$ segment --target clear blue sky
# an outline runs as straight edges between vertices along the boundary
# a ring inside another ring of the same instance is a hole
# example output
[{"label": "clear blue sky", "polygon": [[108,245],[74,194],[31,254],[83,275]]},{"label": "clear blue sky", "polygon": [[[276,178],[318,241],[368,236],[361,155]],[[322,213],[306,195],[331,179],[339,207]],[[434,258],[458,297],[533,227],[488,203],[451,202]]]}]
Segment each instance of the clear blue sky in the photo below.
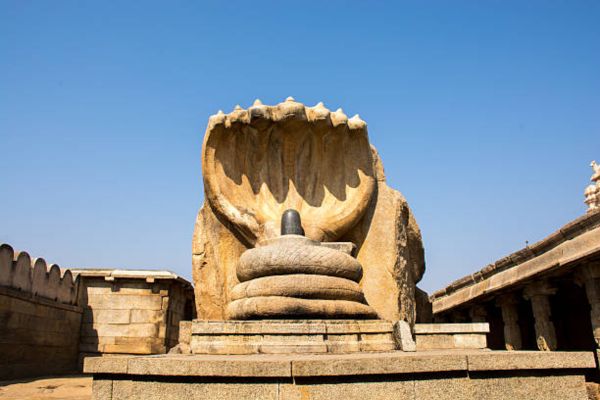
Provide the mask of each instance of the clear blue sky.
[{"label": "clear blue sky", "polygon": [[582,195],[591,173],[589,161],[600,158],[600,1],[589,1],[233,2],[0,1],[0,240],[65,267],[164,268],[191,277],[191,238],[195,216],[203,198],[200,161],[201,139],[209,116],[219,109],[230,111],[237,103],[248,107],[256,97],[271,105],[290,95],[311,106],[321,100],[331,109],[342,107],[349,114],[359,113],[368,123],[371,140],[381,153],[390,185],[405,194],[422,229],[428,268],[421,286],[429,292],[547,235],[585,212]]}]

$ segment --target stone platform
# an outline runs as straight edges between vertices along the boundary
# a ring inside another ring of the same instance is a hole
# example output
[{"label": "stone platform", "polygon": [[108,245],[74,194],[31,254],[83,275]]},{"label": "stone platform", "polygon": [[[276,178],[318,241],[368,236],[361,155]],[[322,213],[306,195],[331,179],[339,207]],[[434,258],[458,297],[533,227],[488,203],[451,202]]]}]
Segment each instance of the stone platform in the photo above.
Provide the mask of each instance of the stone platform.
[{"label": "stone platform", "polygon": [[[319,353],[343,353],[383,351],[391,351],[396,349],[393,333],[393,325],[390,321],[374,320],[272,320],[250,321],[202,321],[196,320],[191,322],[191,336],[189,341],[192,354],[262,354]],[[185,337],[179,339],[185,341]]]},{"label": "stone platform", "polygon": [[442,350],[459,349],[463,350],[478,349],[485,349],[487,346],[487,341],[486,334],[490,331],[488,323],[433,323],[431,324],[416,324],[414,328],[416,346],[416,350]]},{"label": "stone platform", "polygon": [[449,399],[453,400],[470,399],[500,400],[509,399],[544,399],[587,400],[584,373],[595,368],[594,355],[589,352],[511,352],[473,350],[469,351],[439,351],[408,353],[404,352],[306,355],[186,355],[122,356],[86,358],[84,372],[94,374],[93,389],[94,399],[114,400],[203,398],[212,399],[309,399],[313,400],[339,398],[346,400],[393,399]]}]

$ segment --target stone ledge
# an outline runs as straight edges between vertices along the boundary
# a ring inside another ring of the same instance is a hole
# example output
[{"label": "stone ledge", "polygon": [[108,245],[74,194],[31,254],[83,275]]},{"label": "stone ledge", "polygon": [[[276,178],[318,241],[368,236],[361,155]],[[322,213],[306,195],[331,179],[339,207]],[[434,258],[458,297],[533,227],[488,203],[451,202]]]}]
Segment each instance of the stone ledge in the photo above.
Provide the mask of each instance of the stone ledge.
[{"label": "stone ledge", "polygon": [[197,376],[216,377],[232,376],[245,377],[291,377],[290,361],[280,360],[276,358],[244,359],[213,358],[202,357],[201,360],[192,361],[186,358],[190,356],[180,356],[173,358],[162,357],[154,358],[136,358],[128,360],[127,369],[127,374],[141,375]]},{"label": "stone ledge", "polygon": [[84,373],[127,375],[154,375],[212,377],[301,377],[383,375],[462,371],[535,370],[559,370],[595,368],[594,354],[589,352],[481,351],[432,351],[428,352],[407,353],[401,352],[332,355],[230,355],[226,356],[204,355],[115,356],[111,357],[87,357],[84,362]]},{"label": "stone ledge", "polygon": [[477,354],[471,354],[467,356],[468,368],[469,371],[488,371],[511,370],[553,369],[595,368],[595,361],[592,352],[552,352],[530,351],[513,351],[509,352],[505,351],[500,352],[494,351]]},{"label": "stone ledge", "polygon": [[192,335],[233,334],[332,334],[341,333],[345,334],[358,333],[388,333],[393,331],[393,325],[390,321],[375,320],[271,320],[249,321],[208,321],[194,320],[192,323]]},{"label": "stone ledge", "polygon": [[186,286],[192,287],[190,282],[182,277],[170,271],[166,270],[128,270],[104,268],[77,268],[71,269],[72,275],[88,278],[100,277],[107,281],[113,281],[116,279],[126,279],[143,280],[149,283],[162,280],[171,280],[179,282]]},{"label": "stone ledge", "polygon": [[415,334],[442,334],[446,333],[450,334],[463,333],[490,333],[489,323],[433,323],[431,324],[415,324],[414,330]]},{"label": "stone ledge", "polygon": [[436,355],[432,354],[402,353],[396,352],[394,353],[362,354],[350,354],[337,357],[314,357],[306,356],[292,361],[292,376],[299,377],[340,376],[373,375],[403,374],[433,372],[463,371],[467,369],[466,357],[459,354],[443,354]]},{"label": "stone ledge", "polygon": [[390,321],[376,320],[272,320],[250,321],[209,321],[195,320],[191,322],[190,350],[192,354],[225,355],[263,354],[336,353],[371,352],[371,351],[388,352],[397,349],[393,334],[393,325]]}]

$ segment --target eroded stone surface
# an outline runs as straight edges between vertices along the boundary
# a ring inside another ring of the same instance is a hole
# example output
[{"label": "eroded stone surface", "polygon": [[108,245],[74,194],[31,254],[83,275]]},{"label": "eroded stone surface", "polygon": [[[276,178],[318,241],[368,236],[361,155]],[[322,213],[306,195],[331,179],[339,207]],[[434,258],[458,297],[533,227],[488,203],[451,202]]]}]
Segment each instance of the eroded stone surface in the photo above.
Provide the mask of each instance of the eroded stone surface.
[{"label": "eroded stone surface", "polygon": [[367,208],[375,187],[375,178],[365,123],[357,116],[349,120],[341,109],[332,113],[321,104],[314,107],[306,107],[302,104],[289,99],[275,106],[255,105],[246,110],[240,108],[227,115],[220,113],[210,118],[203,146],[203,167],[206,197],[215,211],[233,223],[233,229],[252,245],[265,238],[276,237],[279,233],[279,220],[284,210],[295,209],[301,214],[306,235],[316,241],[333,241],[351,227]]},{"label": "eroded stone surface", "polygon": [[[7,400],[27,399],[34,400],[91,400],[92,398],[99,399],[110,399],[112,395],[111,391],[104,390],[107,386],[101,384],[105,381],[94,381],[94,387],[95,397],[92,397],[92,376],[73,376],[47,377],[13,381],[0,381],[0,399]],[[107,382],[112,386],[112,380]]]},{"label": "eroded stone surface", "polygon": [[272,275],[297,274],[310,274],[331,276],[349,279],[355,281],[359,281],[362,275],[362,268],[359,262],[348,254],[324,246],[320,246],[318,242],[313,241],[301,236],[291,235],[286,235],[264,243],[258,247],[246,251],[241,255],[237,271],[237,277],[242,282],[261,277]]},{"label": "eroded stone surface", "polygon": [[203,152],[203,170],[206,200],[197,218],[193,242],[193,268],[198,316],[203,319],[214,320],[226,318],[225,307],[231,300],[232,289],[239,281],[236,272],[236,263],[242,253],[262,240],[277,236],[279,218],[284,209],[293,208],[300,212],[307,238],[318,241],[349,241],[357,246],[356,256],[363,269],[363,279],[359,282],[367,301],[382,319],[395,320],[403,319],[413,324],[415,319],[414,290],[424,271],[423,249],[419,229],[404,197],[386,185],[381,161],[369,143],[365,123],[357,117],[349,119],[341,111],[331,112],[321,104],[311,108],[291,100],[272,107],[257,104],[246,111],[240,108],[227,115],[220,113],[210,119],[205,138]]},{"label": "eroded stone surface", "polygon": [[[285,235],[263,241],[257,248],[248,250],[242,254],[237,270],[237,276],[242,282],[233,288],[230,302],[227,307],[227,317],[234,320],[286,318],[352,318],[377,318],[376,312],[368,305],[357,282],[362,277],[362,268],[358,261],[346,253],[323,246],[319,243],[298,235]],[[297,223],[301,222],[296,212]]]},{"label": "eroded stone surface", "polygon": [[395,323],[394,326],[394,338],[397,344],[399,350],[412,352],[416,350],[416,344],[411,331],[409,324],[405,321],[402,320]]},{"label": "eroded stone surface", "polygon": [[[340,251],[322,246],[317,242],[298,235],[286,235],[262,241],[257,248],[248,250],[241,255],[236,274],[241,282],[232,289],[231,301],[227,307],[227,316],[231,319],[301,318],[376,318],[376,313],[367,304],[358,283],[362,275],[362,267],[352,256]],[[299,216],[296,212],[297,223],[300,224]]]},{"label": "eroded stone surface", "polygon": [[241,283],[235,286],[232,292],[231,300],[236,300],[244,298],[266,296],[285,296],[310,299],[330,299],[345,300],[366,303],[364,296],[358,284],[348,279],[322,275],[296,274],[289,275],[276,275],[268,277],[257,278],[250,281]]},{"label": "eroded stone surface", "polygon": [[425,350],[429,351],[433,350],[454,349],[458,350],[477,349],[485,349],[487,346],[487,339],[486,334],[490,331],[488,323],[445,323],[441,324],[416,324],[414,328],[415,334],[416,348],[418,351]]},{"label": "eroded stone surface", "polygon": [[98,358],[86,360],[86,371],[95,373],[95,378],[113,382],[112,399],[183,398],[208,398],[229,399],[252,398],[303,399],[379,399],[386,398],[429,399],[587,399],[584,369],[595,369],[594,353],[562,352],[494,352],[474,351],[466,352],[448,351],[442,352],[414,353],[392,352],[388,353],[329,355],[270,355],[266,354],[217,356],[212,355],[128,357],[128,369],[125,374],[120,367],[114,372],[107,363],[100,367]]},{"label": "eroded stone surface", "polygon": [[307,353],[351,353],[365,351],[378,352],[396,350],[396,344],[393,338],[392,323],[378,320],[272,320],[250,321],[192,321],[191,349],[194,354],[282,354]]},{"label": "eroded stone surface", "polygon": [[268,297],[256,297],[237,300],[231,302],[227,307],[227,314],[230,319],[251,319],[274,318],[283,318],[292,316],[302,318],[377,318],[377,315],[370,306],[353,301],[339,300],[304,299],[278,296],[270,296]]}]

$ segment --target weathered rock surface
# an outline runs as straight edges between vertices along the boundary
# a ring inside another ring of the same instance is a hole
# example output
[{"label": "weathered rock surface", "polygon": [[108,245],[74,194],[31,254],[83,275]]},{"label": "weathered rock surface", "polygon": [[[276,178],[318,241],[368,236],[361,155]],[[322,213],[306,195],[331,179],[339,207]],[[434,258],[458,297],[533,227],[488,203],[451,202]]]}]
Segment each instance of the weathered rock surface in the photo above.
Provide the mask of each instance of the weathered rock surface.
[{"label": "weathered rock surface", "polygon": [[271,296],[269,297],[255,297],[232,301],[227,307],[227,315],[229,319],[236,320],[253,319],[288,318],[291,316],[299,318],[331,318],[334,316],[339,319],[348,318],[369,318],[374,319],[378,316],[370,306],[353,301],[337,300],[304,299],[280,296]]},{"label": "weathered rock surface", "polygon": [[284,102],[272,107],[256,103],[247,110],[237,108],[228,115],[220,113],[210,118],[204,141],[202,162],[206,198],[216,213],[231,221],[233,229],[251,245],[261,240],[278,236],[280,215],[288,208],[300,211],[306,236],[316,241],[333,241],[353,226],[366,209],[375,188],[375,180],[365,121],[356,116],[350,119],[341,110],[330,112],[320,103],[314,107],[307,107],[289,98]]},{"label": "weathered rock surface", "polygon": [[292,274],[290,275],[279,275],[254,279],[250,281],[241,283],[235,286],[231,295],[232,300],[236,300],[249,297],[272,296],[284,296],[311,299],[337,299],[367,303],[358,284],[350,280],[331,276],[303,274]]},{"label": "weathered rock surface", "polygon": [[316,241],[349,241],[357,245],[356,256],[364,271],[360,286],[368,302],[381,318],[391,320],[403,319],[413,325],[415,316],[414,290],[424,271],[424,258],[420,232],[406,201],[401,194],[387,186],[381,162],[375,150],[370,146],[365,123],[358,116],[348,119],[341,110],[330,112],[321,104],[310,108],[290,99],[276,106],[266,106],[257,102],[247,110],[238,108],[228,115],[220,113],[210,118],[205,137],[202,156],[205,193],[205,202],[197,217],[193,242],[193,270],[199,319],[217,320],[226,318],[226,306],[232,299],[232,289],[240,282],[236,273],[236,263],[244,251],[254,247],[260,242],[277,236],[279,220],[283,211],[292,207],[300,212],[307,238]]},{"label": "weathered rock surface", "polygon": [[[345,318],[377,318],[375,311],[367,305],[358,283],[362,275],[362,267],[356,260],[345,252],[322,246],[317,242],[295,234],[282,236],[260,242],[259,247],[248,250],[242,254],[236,273],[241,283],[233,288],[231,297],[233,301],[227,306],[227,316],[231,319],[312,318],[334,319]],[[291,210],[285,213],[295,214],[299,224],[301,219],[296,211]]]},{"label": "weathered rock surface", "polygon": [[366,212],[354,228],[339,239],[354,242],[358,247],[357,258],[363,267],[363,276],[360,285],[368,302],[377,312],[380,318],[393,321],[406,320],[412,326],[415,321],[415,286],[421,279],[425,270],[424,252],[420,230],[406,200],[399,192],[387,186],[382,163],[375,149],[372,148],[377,181],[376,191]]},{"label": "weathered rock surface", "polygon": [[255,248],[247,251],[241,255],[237,271],[237,278],[243,282],[260,277],[272,275],[297,274],[309,274],[335,276],[359,282],[362,275],[362,267],[356,259],[345,253],[324,246],[320,246],[318,242],[313,241],[301,236],[287,235],[277,239],[277,244],[272,240],[266,241]]}]

